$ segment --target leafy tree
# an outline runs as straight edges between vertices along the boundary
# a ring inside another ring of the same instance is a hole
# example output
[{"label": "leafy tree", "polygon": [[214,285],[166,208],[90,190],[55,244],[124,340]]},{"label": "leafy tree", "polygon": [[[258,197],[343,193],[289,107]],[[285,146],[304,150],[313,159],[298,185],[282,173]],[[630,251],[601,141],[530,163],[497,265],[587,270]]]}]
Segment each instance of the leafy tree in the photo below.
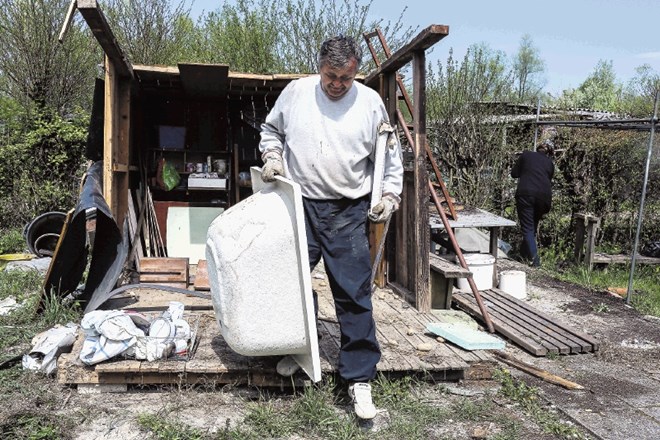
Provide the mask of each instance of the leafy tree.
[{"label": "leafy tree", "polygon": [[616,82],[616,75],[613,69],[613,65],[612,61],[599,60],[594,70],[580,86],[574,90],[565,91],[562,100],[572,105],[573,107],[595,109],[605,111],[617,111],[620,107],[622,91],[622,86]]},{"label": "leafy tree", "polygon": [[[227,63],[234,69],[255,73],[313,73],[317,71],[317,53],[322,42],[329,37],[341,33],[352,36],[361,41],[363,33],[380,27],[391,49],[395,50],[408,40],[413,32],[411,28],[404,29],[400,18],[395,24],[382,20],[368,21],[369,12],[373,1],[347,0],[338,1],[322,0],[238,0],[234,5],[226,3],[218,10],[212,12],[203,18],[202,39],[200,50],[202,60],[207,61]],[[365,53],[365,62],[361,68],[364,73],[375,66]]]},{"label": "leafy tree", "polygon": [[101,59],[99,46],[90,36],[87,26],[78,18],[72,23],[63,45],[58,42],[59,34],[70,0],[0,0],[0,45],[3,49],[0,53],[0,72],[3,78],[0,82],[1,92],[12,98],[24,108],[35,106],[41,109],[52,109],[61,115],[69,114],[76,106],[89,107],[91,92],[97,64]]},{"label": "leafy tree", "polygon": [[190,34],[193,29],[192,22],[189,16],[190,8],[187,4],[187,0],[182,0],[174,4],[168,0],[108,0],[105,11],[114,33],[124,53],[133,64],[153,64],[174,65],[189,53],[186,44],[190,42]]},{"label": "leafy tree", "polygon": [[427,125],[429,142],[435,154],[453,196],[464,203],[492,210],[495,200],[500,200],[505,180],[501,177],[509,165],[504,125],[493,118],[492,112],[487,105],[479,104],[485,101],[498,101],[511,93],[511,80],[506,68],[506,56],[501,52],[494,52],[483,44],[471,46],[460,64],[455,60],[451,51],[445,68],[438,62],[437,73],[430,67],[427,76]]},{"label": "leafy tree", "polygon": [[200,33],[203,39],[201,58],[208,62],[229,64],[233,70],[257,73],[264,73],[281,71],[281,64],[277,57],[276,48],[279,30],[275,20],[276,15],[268,12],[272,5],[272,1],[262,0],[256,5],[254,0],[238,0],[235,5],[225,3],[219,11],[209,13],[203,20],[203,27]]},{"label": "leafy tree", "polygon": [[650,117],[653,113],[653,108],[656,95],[660,94],[660,74],[652,69],[650,65],[646,64],[637,68],[635,77],[629,81],[628,85],[624,88],[624,96],[623,103],[625,112],[637,117]]},{"label": "leafy tree", "polygon": [[545,71],[545,64],[539,55],[538,49],[534,47],[532,39],[530,35],[527,34],[522,37],[519,49],[517,53],[514,57],[512,68],[516,91],[516,98],[517,102],[535,102],[545,84],[545,80],[541,77]]}]

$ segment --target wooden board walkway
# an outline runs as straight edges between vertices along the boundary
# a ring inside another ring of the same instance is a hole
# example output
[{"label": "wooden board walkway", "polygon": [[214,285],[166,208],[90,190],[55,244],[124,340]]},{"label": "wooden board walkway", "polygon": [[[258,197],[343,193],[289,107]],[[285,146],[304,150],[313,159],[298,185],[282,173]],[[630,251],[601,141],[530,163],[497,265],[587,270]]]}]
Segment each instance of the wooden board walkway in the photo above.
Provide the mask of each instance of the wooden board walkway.
[{"label": "wooden board walkway", "polygon": [[[479,292],[487,309],[496,332],[506,337],[534,355],[544,356],[549,353],[558,354],[584,353],[597,351],[599,347],[598,341],[587,335],[558,322],[522,301],[515,298],[498,289],[494,288]],[[460,292],[454,292],[453,301],[462,309],[474,316],[480,316],[479,308],[472,293]]]},{"label": "wooden board walkway", "polygon": [[[171,360],[151,362],[131,360],[109,360],[90,367],[83,365],[78,359],[83,339],[81,334],[70,353],[62,355],[58,363],[58,383],[70,385],[87,384],[230,384],[247,384],[263,386],[286,387],[303,384],[308,378],[302,373],[298,373],[293,380],[276,375],[275,366],[280,357],[271,356],[259,357],[246,357],[233,352],[224,341],[212,310],[203,311],[199,310],[199,298],[192,298],[197,305],[195,313],[199,315],[198,346],[190,360],[182,361]],[[496,364],[494,357],[486,350],[466,351],[448,342],[439,342],[434,335],[426,332],[426,323],[440,321],[433,313],[422,314],[388,289],[378,289],[374,295],[374,311],[382,357],[377,367],[380,372],[397,375],[406,374],[422,374],[433,380],[489,379]],[[319,317],[318,324],[321,365],[324,375],[335,374],[339,349],[339,328],[328,289],[318,285],[320,280],[314,280],[315,289],[319,294]],[[170,296],[160,299],[163,311],[170,300],[183,301],[184,295]],[[153,309],[153,300],[147,300],[148,308]],[[140,308],[133,304],[127,308]]]}]

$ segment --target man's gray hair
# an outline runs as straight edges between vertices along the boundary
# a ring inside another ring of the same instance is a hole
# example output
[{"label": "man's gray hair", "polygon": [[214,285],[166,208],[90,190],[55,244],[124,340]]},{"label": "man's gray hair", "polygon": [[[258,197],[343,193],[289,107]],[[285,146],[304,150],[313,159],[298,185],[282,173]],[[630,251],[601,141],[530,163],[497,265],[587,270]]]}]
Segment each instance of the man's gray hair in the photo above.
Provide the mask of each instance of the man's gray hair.
[{"label": "man's gray hair", "polygon": [[326,64],[334,68],[341,68],[345,66],[350,62],[351,58],[356,58],[358,68],[362,60],[362,50],[359,44],[351,37],[340,34],[327,40],[322,43],[318,56],[318,64],[319,68]]}]

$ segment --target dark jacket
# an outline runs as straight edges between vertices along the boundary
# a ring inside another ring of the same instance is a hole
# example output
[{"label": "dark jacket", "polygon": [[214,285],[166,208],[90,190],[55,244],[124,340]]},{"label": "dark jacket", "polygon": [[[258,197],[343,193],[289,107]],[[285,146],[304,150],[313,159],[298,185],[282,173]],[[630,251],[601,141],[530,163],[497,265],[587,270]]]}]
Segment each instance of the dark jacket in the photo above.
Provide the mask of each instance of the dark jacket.
[{"label": "dark jacket", "polygon": [[511,171],[511,177],[519,179],[517,187],[516,196],[534,196],[550,202],[552,197],[552,186],[551,182],[554,172],[554,165],[552,159],[544,153],[532,151],[524,151],[518,158]]}]

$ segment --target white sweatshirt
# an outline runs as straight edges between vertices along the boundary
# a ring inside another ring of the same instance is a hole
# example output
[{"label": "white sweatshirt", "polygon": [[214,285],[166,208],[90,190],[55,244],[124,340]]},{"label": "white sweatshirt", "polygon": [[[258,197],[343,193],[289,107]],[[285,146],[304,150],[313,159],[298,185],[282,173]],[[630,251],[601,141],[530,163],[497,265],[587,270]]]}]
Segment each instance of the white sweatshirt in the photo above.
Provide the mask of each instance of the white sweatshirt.
[{"label": "white sweatshirt", "polygon": [[[275,151],[282,155],[287,176],[301,185],[303,197],[321,200],[345,198],[356,199],[372,192],[374,157],[379,125],[389,119],[381,98],[375,91],[360,83],[354,82],[350,90],[337,101],[330,100],[322,89],[319,76],[315,75],[293,81],[285,87],[262,126],[260,148],[262,154]],[[402,189],[403,169],[399,142],[395,148],[387,148],[383,184],[383,193],[390,193],[398,197]]]}]

